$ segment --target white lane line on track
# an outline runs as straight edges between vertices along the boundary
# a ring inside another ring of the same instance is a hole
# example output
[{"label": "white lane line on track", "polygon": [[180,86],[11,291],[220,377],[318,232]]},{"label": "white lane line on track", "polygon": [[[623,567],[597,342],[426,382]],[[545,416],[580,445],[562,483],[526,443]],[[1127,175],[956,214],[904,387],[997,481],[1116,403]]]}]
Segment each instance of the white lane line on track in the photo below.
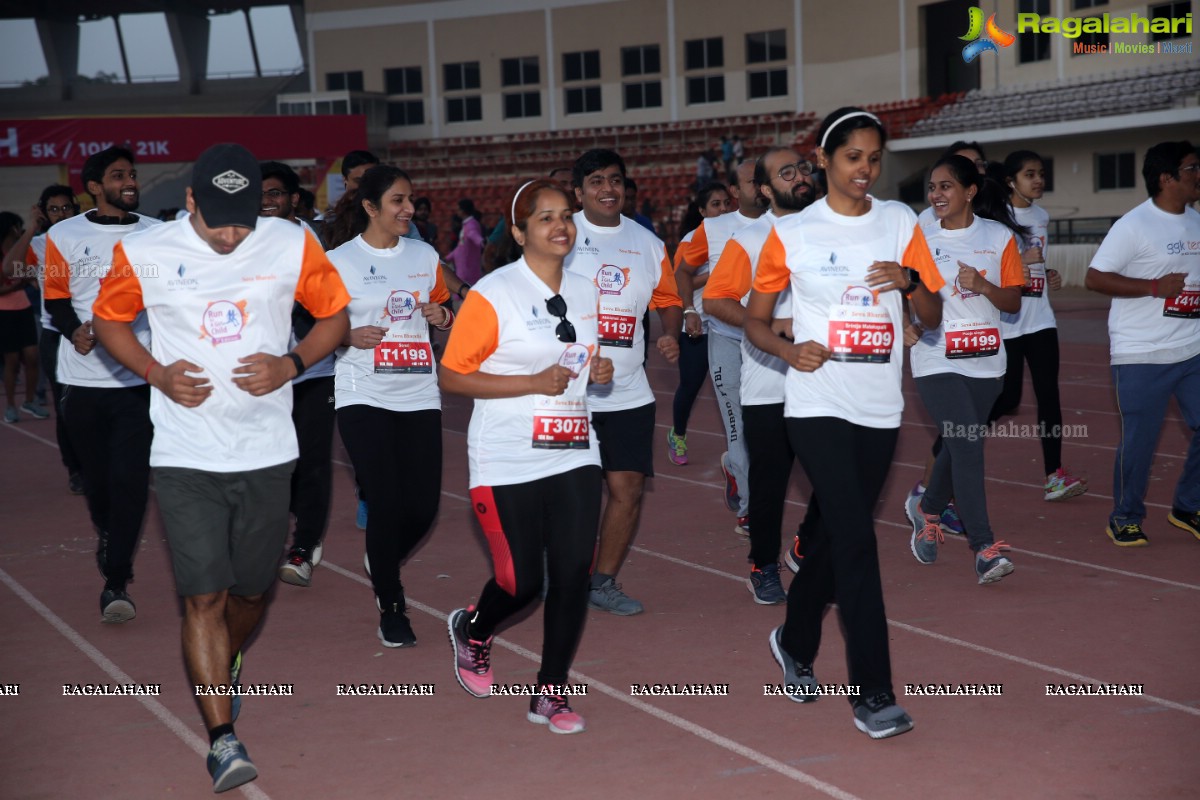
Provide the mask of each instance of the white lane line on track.
[{"label": "white lane line on track", "polygon": [[[5,571],[0,567],[0,583],[4,583],[7,587],[106,674],[117,684],[131,684],[136,682],[132,678]],[[194,732],[179,718],[153,697],[136,696],[136,700],[182,741],[191,750],[201,757],[206,757],[209,749],[202,738]],[[252,784],[243,784],[240,788],[244,795],[255,800],[270,800],[270,796]]]},{"label": "white lane line on track", "polygon": [[[1108,682],[977,644],[894,620],[888,618],[888,624],[896,628],[918,635],[928,637],[944,643],[961,647],[983,654],[998,658],[1069,679],[1073,682],[1101,685]],[[662,554],[639,546],[633,545],[631,550],[666,561],[723,577],[744,584],[747,580],[736,575]],[[1142,699],[1169,709],[1180,711],[1196,716],[1200,716],[1200,709],[1151,695],[1140,695]],[[1187,588],[1200,588],[1181,584],[1175,584]]]},{"label": "white lane line on track", "polygon": [[[570,676],[577,682],[587,684],[590,691],[594,689],[618,701],[718,747],[726,750],[799,783],[803,784],[837,800],[859,800],[856,796],[756,750],[695,723],[626,694],[616,688],[573,669]],[[540,655],[527,648],[498,636],[493,643],[536,664],[541,663]],[[371,589],[371,582],[363,576],[324,560],[321,566]],[[406,594],[407,604],[445,623],[449,615],[432,607],[414,600]]]}]

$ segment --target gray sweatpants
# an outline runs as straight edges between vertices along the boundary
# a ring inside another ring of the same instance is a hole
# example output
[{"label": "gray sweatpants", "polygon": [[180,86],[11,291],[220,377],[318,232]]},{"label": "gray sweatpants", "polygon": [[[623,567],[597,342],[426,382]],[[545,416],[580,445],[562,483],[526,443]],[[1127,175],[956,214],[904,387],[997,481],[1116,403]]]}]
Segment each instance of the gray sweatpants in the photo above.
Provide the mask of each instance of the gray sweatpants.
[{"label": "gray sweatpants", "polygon": [[941,446],[937,453],[932,476],[921,503],[922,510],[928,514],[940,514],[953,498],[972,550],[977,552],[995,543],[987,512],[984,470],[984,435],[988,415],[1002,388],[1002,378],[970,378],[954,373],[942,373],[915,379],[915,384],[927,410],[937,426]]}]

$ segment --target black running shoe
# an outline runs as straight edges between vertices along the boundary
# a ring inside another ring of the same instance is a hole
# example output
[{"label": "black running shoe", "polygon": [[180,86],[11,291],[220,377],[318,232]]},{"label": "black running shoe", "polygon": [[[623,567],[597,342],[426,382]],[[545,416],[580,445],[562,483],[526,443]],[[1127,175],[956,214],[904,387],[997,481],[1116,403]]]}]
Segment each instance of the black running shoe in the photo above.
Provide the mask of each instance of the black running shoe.
[{"label": "black running shoe", "polygon": [[133,619],[136,615],[136,610],[133,602],[123,586],[111,588],[104,588],[100,600],[100,605],[102,613],[102,621],[106,623],[122,623]]},{"label": "black running shoe", "polygon": [[382,611],[378,636],[382,644],[386,647],[397,648],[410,647],[415,645],[417,641],[410,622],[405,613],[403,603],[393,603],[391,607]]},{"label": "black running shoe", "polygon": [[1142,530],[1140,523],[1129,523],[1119,526],[1110,521],[1106,529],[1107,534],[1117,546],[1132,547],[1146,546],[1150,543]]},{"label": "black running shoe", "polygon": [[1168,522],[1172,525],[1176,527],[1189,532],[1198,539],[1200,539],[1200,512],[1187,512],[1177,507],[1173,507],[1168,516]]}]

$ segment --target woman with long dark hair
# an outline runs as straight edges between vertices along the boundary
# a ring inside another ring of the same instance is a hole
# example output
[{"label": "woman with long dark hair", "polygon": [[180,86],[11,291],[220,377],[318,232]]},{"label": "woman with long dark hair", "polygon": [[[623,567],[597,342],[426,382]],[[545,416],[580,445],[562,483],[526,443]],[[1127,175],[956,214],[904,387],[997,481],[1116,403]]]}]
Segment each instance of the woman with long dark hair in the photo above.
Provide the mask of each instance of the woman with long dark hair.
[{"label": "woman with long dark hair", "polygon": [[407,615],[399,567],[434,523],[439,503],[442,471],[441,404],[430,339],[430,326],[446,331],[454,323],[454,313],[442,303],[449,299],[434,248],[406,237],[413,212],[411,179],[403,170],[381,164],[365,171],[356,194],[354,237],[328,254],[350,294],[350,326],[335,366],[335,404],[339,429],[360,485],[372,505],[366,527],[366,555],[380,616],[378,637],[386,648],[416,645],[416,638]]},{"label": "woman with long dark hair", "polygon": [[1000,333],[1000,313],[1019,310],[1023,271],[1014,235],[1027,233],[1011,217],[1003,187],[978,171],[973,163],[962,155],[949,155],[936,162],[930,174],[927,195],[937,223],[923,228],[936,265],[946,284],[941,290],[943,305],[942,325],[924,330],[912,349],[912,371],[918,391],[940,434],[934,448],[936,459],[924,495],[909,495],[905,510],[913,529],[909,547],[920,564],[933,564],[943,537],[941,519],[951,497],[955,497],[974,557],[975,573],[980,585],[997,581],[1014,570],[1011,561],[1001,553],[1008,545],[996,541],[987,515],[982,434],[1005,373],[1004,345]]},{"label": "woman with long dark hair", "polygon": [[1020,309],[1001,316],[1001,332],[1005,341],[1007,366],[1002,390],[988,418],[989,423],[1017,410],[1021,402],[1024,367],[1028,362],[1036,403],[1045,474],[1044,499],[1048,501],[1064,500],[1085,493],[1088,488],[1086,481],[1065,471],[1062,462],[1062,415],[1058,381],[1060,355],[1056,321],[1048,293],[1061,287],[1061,275],[1046,266],[1049,214],[1035,202],[1045,193],[1045,170],[1041,157],[1029,150],[1018,150],[1005,157],[1004,170],[1013,217],[1030,231],[1018,240],[1023,262],[1030,270],[1030,278],[1022,289]]},{"label": "woman with long dark hair", "polygon": [[584,731],[584,719],[569,706],[568,674],[586,617],[590,567],[597,539],[601,498],[600,448],[591,433],[586,386],[590,382],[608,383],[613,375],[612,360],[598,356],[597,288],[591,280],[564,270],[563,264],[576,241],[572,202],[557,183],[539,179],[523,185],[514,195],[509,213],[509,233],[524,252],[516,262],[483,278],[470,292],[460,310],[462,322],[451,335],[441,362],[441,380],[444,390],[475,399],[467,437],[471,501],[490,548],[494,572],[474,606],[452,612],[447,623],[455,654],[455,677],[465,690],[477,697],[489,696],[494,681],[490,657],[495,630],[536,598],[546,575],[548,582],[544,613],[542,659],[526,719],[563,735]]}]

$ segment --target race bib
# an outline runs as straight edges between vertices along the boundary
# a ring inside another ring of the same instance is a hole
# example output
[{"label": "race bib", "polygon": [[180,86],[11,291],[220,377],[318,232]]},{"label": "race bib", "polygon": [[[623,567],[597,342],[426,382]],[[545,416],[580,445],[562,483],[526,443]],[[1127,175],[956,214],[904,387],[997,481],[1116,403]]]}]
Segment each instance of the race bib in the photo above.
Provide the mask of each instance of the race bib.
[{"label": "race bib", "polygon": [[1042,297],[1045,290],[1046,282],[1046,269],[1044,263],[1038,263],[1029,265],[1030,275],[1029,283],[1023,286],[1021,293],[1023,297],[1031,297],[1038,298]]},{"label": "race bib", "polygon": [[556,397],[537,395],[534,400],[532,447],[538,449],[588,449],[590,445],[590,427],[586,401],[586,370],[592,352],[588,346],[576,343],[566,346],[557,363],[571,370],[573,376],[565,393]]},{"label": "race bib", "polygon": [[615,313],[599,313],[598,318],[598,344],[626,348],[632,348],[633,344],[637,321],[636,317]]},{"label": "race bib", "polygon": [[831,360],[851,363],[889,363],[895,337],[893,324],[886,310],[877,306],[855,306],[835,305],[830,308],[828,319],[828,339],[827,346],[833,353]]},{"label": "race bib", "polygon": [[984,321],[957,319],[944,322],[945,338],[945,355],[947,359],[984,357],[997,355],[1000,348],[1001,338],[998,328]]},{"label": "race bib", "polygon": [[378,374],[394,373],[405,374],[432,374],[433,360],[431,347],[427,338],[423,341],[416,337],[410,337],[390,332],[374,350],[374,372]]},{"label": "race bib", "polygon": [[1177,296],[1164,299],[1163,316],[1175,318],[1200,318],[1200,285],[1192,284],[1185,286],[1182,292]]}]

